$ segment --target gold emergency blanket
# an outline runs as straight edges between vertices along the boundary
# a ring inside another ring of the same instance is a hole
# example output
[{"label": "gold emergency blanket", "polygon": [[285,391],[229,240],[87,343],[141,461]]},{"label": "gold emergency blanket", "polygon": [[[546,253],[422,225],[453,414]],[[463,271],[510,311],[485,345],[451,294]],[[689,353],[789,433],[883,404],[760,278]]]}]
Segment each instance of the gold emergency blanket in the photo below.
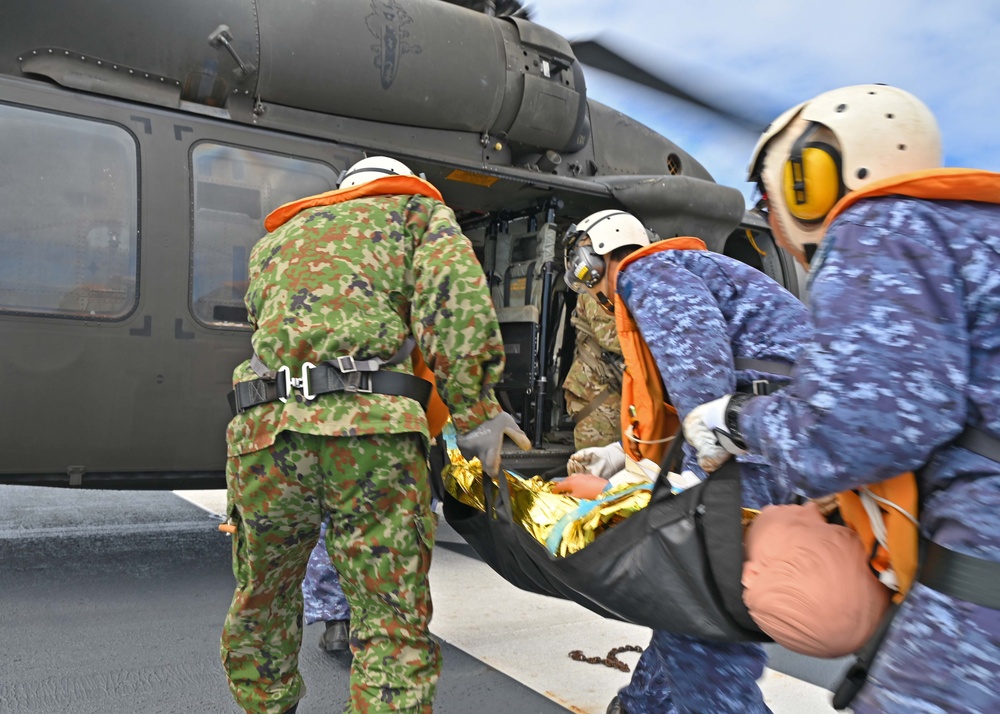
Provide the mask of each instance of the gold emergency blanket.
[{"label": "gold emergency blanket", "polygon": [[[525,479],[514,472],[501,470],[510,490],[513,519],[554,555],[562,557],[576,552],[592,542],[600,534],[648,505],[651,498],[653,484],[626,483],[603,492],[597,500],[582,500],[563,494],[551,493],[552,483],[537,476]],[[442,475],[446,490],[456,499],[466,505],[485,512],[482,484],[483,473],[479,459],[466,460],[456,445],[454,429],[449,421],[443,432],[449,458]],[[752,509],[742,508],[742,524],[745,530],[760,511]]]},{"label": "gold emergency blanket", "polygon": [[[552,484],[537,476],[525,479],[512,472],[503,471],[511,493],[512,512],[514,519],[551,552],[561,557],[575,552],[592,542],[598,534],[648,505],[651,494],[651,485],[625,484],[602,494],[598,501],[586,501],[566,495],[551,493]],[[448,448],[450,465],[446,465],[443,475],[445,487],[452,496],[466,505],[485,511],[482,487],[482,469],[478,458],[468,463],[458,449]]]}]

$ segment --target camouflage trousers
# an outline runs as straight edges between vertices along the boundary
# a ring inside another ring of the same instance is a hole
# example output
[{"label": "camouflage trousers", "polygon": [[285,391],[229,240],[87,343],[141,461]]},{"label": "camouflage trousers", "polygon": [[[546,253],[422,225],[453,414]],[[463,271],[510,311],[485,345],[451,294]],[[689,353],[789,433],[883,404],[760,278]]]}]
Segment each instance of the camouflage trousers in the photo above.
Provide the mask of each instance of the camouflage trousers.
[{"label": "camouflage trousers", "polygon": [[619,692],[618,696],[626,714],[760,714],[771,712],[764,703],[762,693],[755,681],[762,676],[767,655],[759,644],[714,642],[654,630],[651,641],[639,660],[629,684]]},{"label": "camouflage trousers", "polygon": [[332,562],[326,543],[327,523],[325,519],[322,524],[318,542],[309,556],[306,574],[302,584],[304,606],[305,624],[350,619],[350,608],[342,589],[337,571]]},{"label": "camouflage trousers", "polygon": [[302,698],[306,690],[298,669],[298,653],[301,645],[303,606],[301,583],[325,513],[330,513],[327,541],[352,613],[350,711],[359,714],[390,712],[430,714],[441,663],[440,650],[428,631],[432,608],[427,578],[436,522],[430,507],[430,488],[422,437],[418,434],[327,437],[283,431],[270,448],[228,459],[227,468],[229,514],[237,528],[233,541],[233,569],[237,587],[222,633],[221,654],[232,694],[243,709],[252,714],[280,714]]}]

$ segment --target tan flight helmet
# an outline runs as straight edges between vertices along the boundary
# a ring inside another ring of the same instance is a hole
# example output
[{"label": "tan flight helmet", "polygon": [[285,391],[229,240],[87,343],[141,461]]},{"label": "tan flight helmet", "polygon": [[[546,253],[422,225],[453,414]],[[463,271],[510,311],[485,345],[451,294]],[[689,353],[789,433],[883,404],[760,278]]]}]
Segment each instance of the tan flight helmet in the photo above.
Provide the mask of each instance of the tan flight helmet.
[{"label": "tan flight helmet", "polygon": [[940,133],[935,118],[926,105],[908,92],[886,85],[871,84],[845,87],[827,92],[786,111],[767,127],[755,146],[748,169],[748,180],[759,184],[767,199],[767,205],[778,242],[806,265],[822,238],[824,220],[842,196],[871,182],[914,171],[941,167],[942,159]]},{"label": "tan flight helmet", "polygon": [[413,172],[403,163],[395,159],[384,156],[373,156],[360,160],[343,172],[338,183],[338,188],[349,188],[360,185],[379,178],[394,175],[413,176]]}]

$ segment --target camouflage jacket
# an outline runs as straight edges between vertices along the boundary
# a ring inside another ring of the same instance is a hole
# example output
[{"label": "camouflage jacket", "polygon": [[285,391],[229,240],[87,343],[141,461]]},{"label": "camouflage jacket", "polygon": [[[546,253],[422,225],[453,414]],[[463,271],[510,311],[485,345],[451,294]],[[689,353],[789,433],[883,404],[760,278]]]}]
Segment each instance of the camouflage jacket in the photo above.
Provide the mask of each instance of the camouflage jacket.
[{"label": "camouflage jacket", "polygon": [[574,358],[563,384],[567,399],[567,407],[572,414],[584,407],[610,384],[615,392],[620,392],[620,377],[615,374],[613,368],[604,361],[602,353],[606,351],[621,356],[621,348],[618,341],[614,317],[603,310],[596,299],[588,294],[580,294],[571,319],[577,331]]},{"label": "camouflage jacket", "polygon": [[[252,349],[271,370],[286,365],[295,377],[304,362],[320,363],[340,355],[389,360],[411,334],[435,374],[439,393],[451,411],[457,431],[465,432],[501,412],[492,390],[503,374],[504,350],[497,320],[482,270],[451,209],[432,197],[406,195],[372,195],[304,209],[258,242],[250,257],[249,286],[245,300],[253,330]],[[337,436],[382,433],[427,432],[426,416],[418,402],[404,397],[375,394],[330,393],[307,404],[297,391],[293,400],[261,404],[233,418],[226,433],[230,456],[270,447],[280,430]],[[233,383],[257,378],[247,360],[234,369]],[[410,360],[384,368],[412,373]]]}]

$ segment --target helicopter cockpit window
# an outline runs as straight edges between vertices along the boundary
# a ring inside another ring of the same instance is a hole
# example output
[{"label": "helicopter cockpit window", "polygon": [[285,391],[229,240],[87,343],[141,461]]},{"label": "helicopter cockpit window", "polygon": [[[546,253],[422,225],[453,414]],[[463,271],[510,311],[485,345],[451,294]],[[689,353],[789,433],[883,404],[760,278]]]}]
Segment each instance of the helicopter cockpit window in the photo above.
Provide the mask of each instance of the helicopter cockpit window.
[{"label": "helicopter cockpit window", "polygon": [[0,312],[25,313],[74,318],[113,320],[126,317],[135,306],[138,244],[138,191],[137,146],[131,134],[121,127],[96,121],[0,104],[0,237]]},{"label": "helicopter cockpit window", "polygon": [[192,149],[193,183],[193,247],[191,275],[191,306],[195,318],[209,327],[245,326],[249,324],[243,299],[247,288],[249,255],[253,246],[264,234],[263,220],[269,212],[289,201],[335,189],[337,174],[328,164],[261,152],[239,147],[202,142]]}]

